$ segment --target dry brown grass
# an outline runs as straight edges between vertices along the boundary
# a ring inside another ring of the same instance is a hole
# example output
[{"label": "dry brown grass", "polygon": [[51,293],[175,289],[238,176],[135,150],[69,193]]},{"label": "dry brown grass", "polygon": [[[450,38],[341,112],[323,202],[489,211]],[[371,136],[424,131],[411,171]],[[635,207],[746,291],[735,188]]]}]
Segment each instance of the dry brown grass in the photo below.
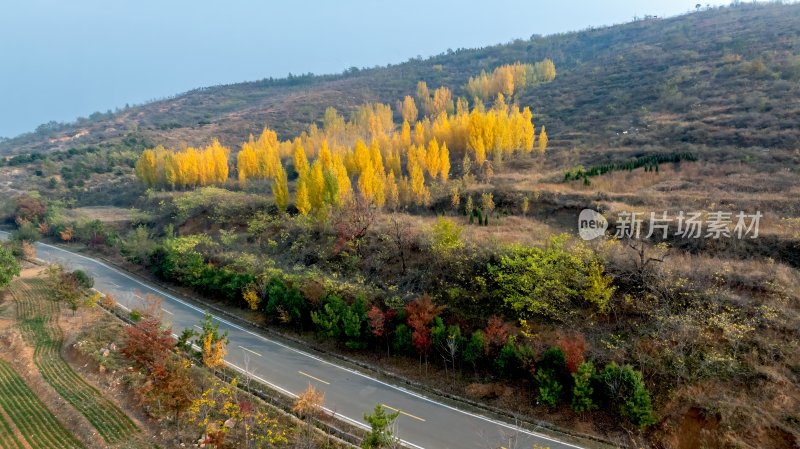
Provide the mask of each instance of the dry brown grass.
[{"label": "dry brown grass", "polygon": [[131,221],[131,209],[108,206],[96,206],[94,207],[82,207],[64,210],[63,214],[66,221],[71,222],[91,221],[98,220],[105,224],[119,224]]},{"label": "dry brown grass", "polygon": [[[504,191],[532,197],[547,195],[568,207],[599,207],[611,217],[622,211],[642,213],[648,218],[650,212],[668,211],[673,217],[680,211],[729,212],[735,214],[741,211],[750,214],[760,211],[764,214],[759,227],[760,234],[785,239],[800,239],[800,185],[796,181],[796,175],[789,169],[767,169],[755,165],[736,162],[722,162],[701,161],[694,163],[682,163],[679,167],[664,163],[658,173],[638,169],[631,172],[618,171],[592,178],[588,186],[579,181],[561,182],[564,168],[529,170],[534,163],[508,164],[508,168],[498,173],[491,183],[472,187],[471,192]],[[575,228],[570,221],[569,227],[555,231],[575,232]],[[513,207],[510,212],[519,214],[518,207]],[[539,216],[540,221],[547,218]]]}]

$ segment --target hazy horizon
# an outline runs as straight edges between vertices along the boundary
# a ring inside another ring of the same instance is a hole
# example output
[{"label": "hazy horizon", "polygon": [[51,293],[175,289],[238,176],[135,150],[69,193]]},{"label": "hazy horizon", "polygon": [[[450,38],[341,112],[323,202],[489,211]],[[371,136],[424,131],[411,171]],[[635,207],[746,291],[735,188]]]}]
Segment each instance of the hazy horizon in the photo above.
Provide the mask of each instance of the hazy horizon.
[{"label": "hazy horizon", "polygon": [[48,121],[68,122],[82,116],[178,94],[195,88],[312,72],[316,74],[340,73],[348,67],[371,67],[399,63],[418,56],[429,57],[450,49],[483,47],[537,34],[546,35],[626,22],[645,15],[671,16],[693,10],[697,0],[656,0],[645,2],[618,0],[600,3],[569,0],[546,6],[541,2],[501,0],[489,8],[478,4],[449,1],[435,3],[418,1],[377,6],[372,2],[353,0],[335,3],[276,5],[238,1],[222,3],[177,1],[165,4],[150,0],[109,4],[95,0],[62,3],[51,0],[35,0],[4,7],[0,19],[0,48],[7,70],[0,72],[0,136],[13,137]]}]

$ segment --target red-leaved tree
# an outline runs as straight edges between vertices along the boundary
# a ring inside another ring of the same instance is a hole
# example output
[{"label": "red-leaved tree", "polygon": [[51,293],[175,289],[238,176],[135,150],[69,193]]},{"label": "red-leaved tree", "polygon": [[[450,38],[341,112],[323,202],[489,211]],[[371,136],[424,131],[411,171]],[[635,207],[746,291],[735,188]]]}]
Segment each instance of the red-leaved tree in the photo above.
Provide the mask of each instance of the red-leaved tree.
[{"label": "red-leaved tree", "polygon": [[427,371],[427,363],[432,344],[430,325],[436,317],[440,315],[445,308],[444,306],[438,306],[433,303],[432,299],[428,294],[424,294],[419,298],[409,303],[406,307],[407,322],[413,331],[412,336],[412,344],[419,354],[421,359],[424,359]]},{"label": "red-leaved tree", "polygon": [[370,329],[372,333],[375,337],[379,338],[383,336],[385,331],[385,316],[382,310],[377,306],[373,305],[371,309],[368,312],[368,320]]},{"label": "red-leaved tree", "polygon": [[121,350],[122,355],[133,362],[140,372],[146,375],[144,382],[136,389],[136,394],[141,404],[149,404],[151,412],[154,416],[164,412],[170,412],[176,419],[190,403],[195,393],[195,389],[190,374],[188,362],[174,356],[171,352],[176,345],[176,341],[170,329],[162,329],[160,319],[147,315],[142,320],[126,328],[126,337]]},{"label": "red-leaved tree", "polygon": [[570,336],[564,335],[559,335],[556,344],[563,352],[565,357],[566,366],[570,373],[574,373],[577,372],[578,368],[584,361],[584,355],[586,350],[587,344],[583,334],[579,332],[576,332]]},{"label": "red-leaved tree", "polygon": [[387,348],[387,356],[389,356],[389,344],[388,335],[386,327],[388,314],[384,313],[378,306],[373,305],[371,309],[367,312],[369,328],[375,338],[384,340]]},{"label": "red-leaved tree", "polygon": [[161,362],[168,356],[170,351],[175,347],[176,341],[170,329],[162,329],[160,321],[156,318],[150,317],[145,317],[137,323],[126,328],[126,338],[123,346],[120,351],[124,356],[135,363],[138,368],[143,368],[150,371],[156,362]]},{"label": "red-leaved tree", "polygon": [[509,334],[509,329],[506,323],[498,316],[494,315],[489,318],[486,328],[484,329],[485,345],[485,353],[488,355],[493,357],[508,340]]}]

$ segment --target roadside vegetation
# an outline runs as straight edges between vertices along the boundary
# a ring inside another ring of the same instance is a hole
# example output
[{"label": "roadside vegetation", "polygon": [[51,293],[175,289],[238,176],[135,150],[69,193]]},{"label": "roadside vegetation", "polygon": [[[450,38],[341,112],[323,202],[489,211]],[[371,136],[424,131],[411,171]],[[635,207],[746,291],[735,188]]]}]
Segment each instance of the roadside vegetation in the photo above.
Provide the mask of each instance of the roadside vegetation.
[{"label": "roadside vegetation", "polygon": [[[0,215],[12,230],[13,255],[32,257],[34,240],[43,239],[86,251],[312,345],[409,377],[412,381],[532,420],[542,419],[624,445],[679,447],[791,447],[799,438],[800,220],[796,112],[800,75],[799,6],[740,4],[663,20],[650,18],[618,26],[518,41],[476,50],[455,50],[430,59],[321,77],[309,75],[212,88],[39,132],[0,144],[29,152],[7,158],[0,171],[15,192],[0,204]],[[225,338],[209,330],[174,341],[145,311],[137,311],[132,332],[158,336],[161,348],[144,348],[106,360],[135,372],[127,380],[153,418],[186,424],[198,397],[210,398],[204,413],[215,418],[192,429],[214,439],[228,418],[218,407],[232,401],[229,385],[202,380],[184,356],[212,370],[219,369]],[[670,224],[666,238],[611,239],[619,212],[639,212],[646,231],[651,214],[685,212],[707,217],[716,211],[765,214],[756,239],[686,239]],[[586,243],[576,237],[576,216],[587,207],[610,218],[609,236]],[[50,155],[41,151],[46,140],[78,131],[87,131]],[[265,422],[275,435],[299,439],[307,429]],[[138,124],[125,133],[107,125],[112,118]],[[15,273],[14,265],[0,265],[0,284]],[[115,205],[106,215],[81,205]],[[142,373],[163,372],[160,381],[148,384]],[[163,352],[164,367],[147,358]],[[84,303],[74,298],[65,303],[79,309]],[[387,418],[375,409],[376,424]]]}]

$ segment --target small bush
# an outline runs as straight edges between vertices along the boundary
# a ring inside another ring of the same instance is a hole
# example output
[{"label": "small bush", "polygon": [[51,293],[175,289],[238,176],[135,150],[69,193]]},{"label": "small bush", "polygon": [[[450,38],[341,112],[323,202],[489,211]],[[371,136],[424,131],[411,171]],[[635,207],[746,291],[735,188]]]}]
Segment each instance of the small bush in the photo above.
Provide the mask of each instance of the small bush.
[{"label": "small bush", "polygon": [[515,343],[509,339],[509,340],[501,349],[495,361],[495,367],[498,373],[511,378],[516,377],[520,372],[522,367],[520,354]]},{"label": "small bush", "polygon": [[603,392],[603,397],[609,407],[615,409],[625,418],[640,428],[646,427],[656,422],[652,412],[652,405],[649,393],[644,384],[641,373],[635,370],[629,365],[620,366],[611,361],[597,376],[597,380]]},{"label": "small bush", "polygon": [[72,274],[76,281],[79,287],[86,289],[91,289],[94,285],[94,279],[83,271],[81,270],[75,270]]},{"label": "small bush", "polygon": [[538,389],[538,394],[537,398],[540,403],[552,407],[556,406],[562,395],[563,387],[556,379],[556,377],[553,372],[545,369],[541,369],[536,372],[535,379]]}]

